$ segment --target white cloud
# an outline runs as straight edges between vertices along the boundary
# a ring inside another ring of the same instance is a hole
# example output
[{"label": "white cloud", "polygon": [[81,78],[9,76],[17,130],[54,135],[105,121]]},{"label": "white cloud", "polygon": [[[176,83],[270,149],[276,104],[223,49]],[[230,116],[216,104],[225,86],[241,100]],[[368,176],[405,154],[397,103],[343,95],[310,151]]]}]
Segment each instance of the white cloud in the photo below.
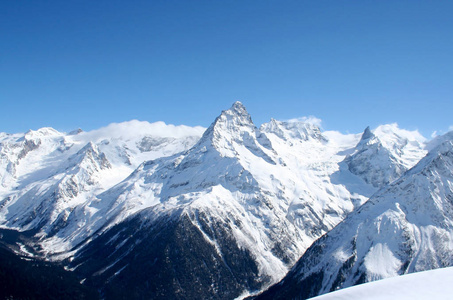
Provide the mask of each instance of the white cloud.
[{"label": "white cloud", "polygon": [[399,137],[404,137],[411,141],[417,141],[422,143],[426,142],[426,138],[420,134],[421,133],[417,130],[408,130],[399,128],[398,124],[397,123],[393,123],[389,124],[379,125],[375,130],[374,128],[373,133],[382,139],[386,139],[391,136],[394,135],[401,136]]},{"label": "white cloud", "polygon": [[310,116],[312,115],[308,116],[305,116],[297,118],[286,120],[286,122],[298,122],[309,123],[319,127],[321,127],[322,121],[322,120],[314,116]]},{"label": "white cloud", "polygon": [[170,124],[168,125],[161,121],[153,123],[151,123],[144,121],[132,120],[127,122],[117,123],[112,123],[105,127],[91,131],[82,133],[76,136],[76,139],[85,139],[95,141],[101,138],[109,137],[114,138],[130,138],[142,136],[149,136],[168,137],[179,138],[187,136],[201,136],[205,129],[205,128],[197,126],[198,127],[193,127],[182,125],[177,126]]},{"label": "white cloud", "polygon": [[435,130],[433,133],[432,131],[431,138],[433,139],[437,137],[441,136],[449,132],[453,131],[453,125],[452,125],[448,127],[447,131],[441,130]]}]

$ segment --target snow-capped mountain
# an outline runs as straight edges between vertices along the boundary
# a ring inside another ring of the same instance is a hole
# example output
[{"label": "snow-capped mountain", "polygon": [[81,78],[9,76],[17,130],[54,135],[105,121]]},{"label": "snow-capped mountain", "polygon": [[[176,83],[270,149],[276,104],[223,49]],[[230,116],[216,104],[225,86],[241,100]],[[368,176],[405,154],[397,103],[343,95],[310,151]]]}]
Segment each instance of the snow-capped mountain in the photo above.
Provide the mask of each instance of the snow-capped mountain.
[{"label": "snow-capped mountain", "polygon": [[414,272],[444,267],[453,265],[453,141],[446,141],[432,150],[419,163],[400,178],[378,192],[362,206],[352,213],[340,224],[313,244],[305,253],[282,281],[261,295],[256,299],[282,299],[297,298],[303,299],[357,284]]},{"label": "snow-capped mountain", "polygon": [[[90,220],[91,234],[95,232],[97,237],[89,240],[78,250],[71,265],[99,285],[108,280],[116,283],[106,288],[106,292],[117,294],[120,290],[140,290],[160,282],[164,272],[168,282],[164,287],[155,285],[147,290],[149,297],[176,298],[194,291],[207,297],[233,298],[262,288],[280,279],[311,243],[338,223],[357,206],[364,202],[375,189],[350,173],[339,169],[339,163],[346,157],[342,152],[351,148],[358,142],[357,137],[339,137],[332,133],[322,134],[314,124],[272,121],[257,129],[242,103],[237,102],[217,118],[194,147],[187,151],[171,157],[145,162],[124,181],[103,193],[83,209],[83,216],[94,212]],[[140,259],[148,256],[167,263],[159,267],[162,271],[149,276],[139,284],[124,279],[136,274]],[[87,226],[79,226],[72,237],[88,237]],[[165,273],[176,268],[176,262],[186,264],[190,273],[178,267],[178,272]],[[189,246],[176,239],[175,235],[191,237]],[[352,191],[339,181],[348,177],[348,184],[356,188]],[[168,231],[174,232],[156,237],[149,232]],[[112,249],[112,256],[105,257],[105,249]],[[203,268],[198,267],[206,264],[208,256],[210,263]],[[192,252],[205,254],[193,257]],[[175,252],[161,252],[170,248]],[[200,283],[195,289],[194,282]],[[161,245],[156,250],[154,244]]]},{"label": "snow-capped mountain", "polygon": [[[35,229],[46,225],[59,226],[64,219],[67,212],[65,209],[73,207],[72,202],[78,203],[83,200],[83,193],[92,190],[95,186],[99,184],[101,174],[113,168],[105,156],[94,144],[90,142],[84,147],[76,153],[68,158],[65,164],[62,165],[58,173],[50,175],[50,177],[30,183],[16,193],[6,198],[2,203],[3,207],[7,207],[8,212],[6,225],[9,227],[16,227],[24,230]],[[66,212],[61,215],[63,209]]]},{"label": "snow-capped mountain", "polygon": [[405,130],[399,129],[396,124],[378,126],[372,133],[369,127],[366,128],[362,136],[353,153],[347,157],[345,161],[350,171],[364,179],[366,182],[371,184],[375,187],[380,187],[391,182],[399,177],[406,171],[417,163],[422,157],[426,155],[426,151],[421,151],[426,140],[420,135],[415,132],[410,132]]},{"label": "snow-capped mountain", "polygon": [[[2,134],[0,142],[0,151],[2,165],[1,174],[2,189],[0,191],[0,220],[3,226],[24,231],[28,230],[39,231],[39,236],[45,239],[52,237],[59,233],[55,238],[64,238],[62,230],[66,230],[67,234],[72,235],[74,230],[68,218],[92,201],[95,196],[127,177],[143,160],[172,155],[189,148],[197,142],[204,130],[203,128],[192,128],[185,126],[166,125],[161,122],[151,124],[146,122],[131,121],[118,124],[112,124],[107,127],[89,132],[78,131],[67,134],[61,133],[51,128],[44,128],[21,135],[17,134],[13,135]],[[77,227],[87,221],[87,217],[79,216]],[[45,252],[55,252],[55,249],[49,248]]]},{"label": "snow-capped mountain", "polygon": [[339,223],[350,213],[366,202],[371,195],[413,165],[425,154],[423,138],[416,133],[402,130],[395,125],[386,125],[360,135],[321,131],[317,125],[309,120],[271,121],[257,128],[243,105],[238,101],[218,116],[208,129],[133,121],[112,125],[90,132],[76,131],[66,135],[48,128],[21,135],[0,134],[1,160],[0,222],[2,227],[28,232],[37,242],[25,248],[48,259],[62,260],[89,285],[99,289],[108,298],[196,298],[233,299],[254,293],[280,280],[312,243]]},{"label": "snow-capped mountain", "polygon": [[[204,263],[206,255],[196,256],[186,263],[190,265],[190,274],[183,270],[171,275],[171,282],[179,282],[179,287],[172,285],[162,289],[158,287],[148,290],[150,297],[178,298],[179,293],[188,293],[193,287],[194,282],[210,281],[196,288],[197,292],[210,297],[226,298],[237,297],[242,293],[257,290],[281,278],[300,255],[316,238],[330,229],[354,208],[350,194],[344,186],[331,184],[321,186],[321,181],[337,170],[329,164],[322,168],[326,155],[335,155],[332,149],[327,148],[317,162],[305,160],[289,149],[278,153],[273,144],[282,146],[289,140],[274,134],[271,130],[261,131],[256,128],[243,105],[237,101],[230,109],[223,112],[206,131],[198,143],[185,153],[144,163],[122,183],[98,196],[99,202],[89,206],[101,208],[94,216],[94,221],[128,215],[140,211],[139,216],[135,216],[112,228],[83,248],[71,264],[78,269],[86,269],[87,276],[104,278],[104,273],[114,277],[118,271],[126,278],[129,272],[137,272],[133,266],[135,262],[130,255],[147,251],[164,261],[180,260],[171,253],[157,253],[151,251],[163,251],[149,246],[148,233],[162,228],[162,218],[170,219],[164,225],[186,236],[191,236],[191,252],[199,253],[208,252],[211,263],[199,273],[192,271]],[[294,130],[301,128],[310,128],[309,125],[279,123],[289,136],[296,136],[292,140],[295,149],[315,152],[314,148],[326,149],[327,138],[323,137],[317,127],[311,132],[312,142],[307,146]],[[178,256],[192,257],[173,237],[165,235],[159,238],[152,237],[153,243],[163,243],[162,248],[177,249]],[[118,249],[115,253],[122,253],[118,258],[98,256],[96,249],[103,249],[107,247]],[[134,235],[127,240],[119,238],[126,227],[136,228]],[[134,289],[130,282],[123,280],[123,290]],[[325,197],[323,205],[311,206],[319,197]],[[326,187],[338,194],[342,193],[343,198],[330,195]],[[318,179],[311,175],[311,183],[303,175],[310,176],[311,172],[316,172]],[[158,282],[157,278],[150,276],[146,282]],[[181,281],[189,276],[193,278],[185,285]],[[311,166],[315,163],[320,169],[315,171]],[[161,268],[165,270],[173,268],[172,264]],[[93,270],[93,259],[99,263]],[[345,157],[338,156],[336,160],[340,161]],[[219,272],[227,275],[218,277]],[[114,287],[122,286],[117,282]]]}]

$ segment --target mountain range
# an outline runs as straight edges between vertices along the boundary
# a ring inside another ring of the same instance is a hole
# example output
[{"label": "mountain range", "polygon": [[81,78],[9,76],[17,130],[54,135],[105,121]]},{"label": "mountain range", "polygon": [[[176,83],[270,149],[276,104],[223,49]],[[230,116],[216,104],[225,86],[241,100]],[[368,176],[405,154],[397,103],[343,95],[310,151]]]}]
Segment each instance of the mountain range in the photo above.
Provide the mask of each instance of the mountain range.
[{"label": "mountain range", "polygon": [[1,240],[15,255],[59,264],[79,278],[81,286],[96,290],[102,299],[233,299],[256,295],[270,287],[258,297],[263,299],[309,297],[360,283],[398,275],[452,265],[451,258],[452,142],[448,134],[428,142],[417,132],[400,129],[396,124],[382,125],[373,130],[366,128],[362,134],[343,134],[333,131],[324,131],[308,120],[272,121],[256,127],[246,109],[239,101],[230,108],[222,112],[208,128],[180,126],[134,121],[116,124],[88,132],[61,133],[51,128],[44,128],[22,134],[0,134],[0,223],[2,230],[18,232],[15,239]]}]

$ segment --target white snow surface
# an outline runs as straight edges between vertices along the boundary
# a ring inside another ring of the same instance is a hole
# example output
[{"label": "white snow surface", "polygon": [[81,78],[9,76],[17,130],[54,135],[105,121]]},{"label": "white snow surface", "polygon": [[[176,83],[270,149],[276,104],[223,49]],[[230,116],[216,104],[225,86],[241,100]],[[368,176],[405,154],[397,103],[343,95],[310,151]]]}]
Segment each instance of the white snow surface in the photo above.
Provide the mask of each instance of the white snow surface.
[{"label": "white snow surface", "polygon": [[[232,235],[239,246],[248,249],[258,263],[262,275],[270,276],[274,282],[280,279],[307,248],[319,237],[329,231],[385,184],[396,179],[386,169],[404,170],[413,166],[426,154],[423,138],[416,133],[401,130],[395,124],[378,127],[372,137],[363,143],[365,134],[342,134],[338,132],[322,132],[313,119],[282,121],[273,120],[257,128],[243,105],[237,101],[231,108],[222,112],[208,129],[133,121],[110,125],[95,131],[64,134],[50,128],[45,128],[22,135],[0,135],[0,226],[21,230],[40,229],[41,247],[49,255],[61,254],[60,258],[70,256],[72,247],[101,232],[146,208],[152,208],[155,215],[182,208],[191,219],[194,225],[198,226],[197,215],[201,212],[207,214],[213,223],[234,223]],[[370,160],[380,162],[366,166],[367,174],[372,174],[373,182],[361,173],[356,174],[348,169],[347,160],[361,153],[353,163]],[[389,253],[385,247],[376,248],[376,253],[385,256]],[[379,144],[375,151],[367,152],[366,146]],[[205,238],[215,246],[216,242],[205,234]]]},{"label": "white snow surface", "polygon": [[[97,210],[87,206],[100,194],[123,180],[144,161],[172,155],[188,149],[198,141],[205,129],[200,127],[195,127],[167,125],[162,122],[153,123],[134,121],[112,124],[104,128],[88,132],[78,131],[68,134],[59,132],[51,128],[43,128],[23,134],[2,134],[0,140],[0,218],[1,226],[22,231],[41,227],[41,236],[46,237],[53,236],[54,240],[63,241],[72,240],[75,231],[83,227],[86,232],[85,236],[91,232],[88,228],[90,216]],[[66,250],[70,245],[63,246],[44,240],[43,246],[50,253]],[[77,222],[68,222],[69,216]],[[88,207],[82,211],[82,207]],[[81,212],[79,216],[74,215]]]},{"label": "white snow surface", "polygon": [[453,141],[446,141],[431,151],[415,166],[398,179],[376,192],[366,203],[350,214],[335,228],[314,243],[282,282],[287,284],[294,281],[304,286],[305,280],[309,281],[313,273],[322,278],[315,294],[323,294],[335,289],[348,287],[359,283],[368,282],[415,272],[451,266],[453,263]]},{"label": "white snow surface", "polygon": [[381,280],[363,284],[329,293],[309,299],[314,300],[360,300],[364,299],[373,300],[424,300],[428,299],[447,300],[451,299],[453,294],[453,267],[450,267],[433,270],[420,272]]}]

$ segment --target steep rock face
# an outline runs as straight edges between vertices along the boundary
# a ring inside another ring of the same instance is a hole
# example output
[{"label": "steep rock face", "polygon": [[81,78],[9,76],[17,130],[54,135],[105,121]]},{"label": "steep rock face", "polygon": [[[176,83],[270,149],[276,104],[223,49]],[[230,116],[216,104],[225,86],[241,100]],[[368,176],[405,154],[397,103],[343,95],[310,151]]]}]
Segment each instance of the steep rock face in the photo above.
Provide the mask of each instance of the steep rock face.
[{"label": "steep rock face", "polygon": [[298,298],[303,299],[353,285],[408,273],[444,267],[453,265],[453,141],[447,141],[434,149],[413,168],[399,179],[377,193],[364,205],[352,213],[340,224],[313,244],[281,282],[262,294],[256,299],[281,299]]},{"label": "steep rock face", "polygon": [[345,159],[348,169],[354,174],[362,178],[368,183],[377,188],[381,187],[400,177],[406,171],[417,163],[427,153],[423,148],[425,139],[415,132],[411,132],[399,129],[396,124],[378,126],[374,134],[368,126],[364,132],[361,139],[357,145],[354,152]]}]

